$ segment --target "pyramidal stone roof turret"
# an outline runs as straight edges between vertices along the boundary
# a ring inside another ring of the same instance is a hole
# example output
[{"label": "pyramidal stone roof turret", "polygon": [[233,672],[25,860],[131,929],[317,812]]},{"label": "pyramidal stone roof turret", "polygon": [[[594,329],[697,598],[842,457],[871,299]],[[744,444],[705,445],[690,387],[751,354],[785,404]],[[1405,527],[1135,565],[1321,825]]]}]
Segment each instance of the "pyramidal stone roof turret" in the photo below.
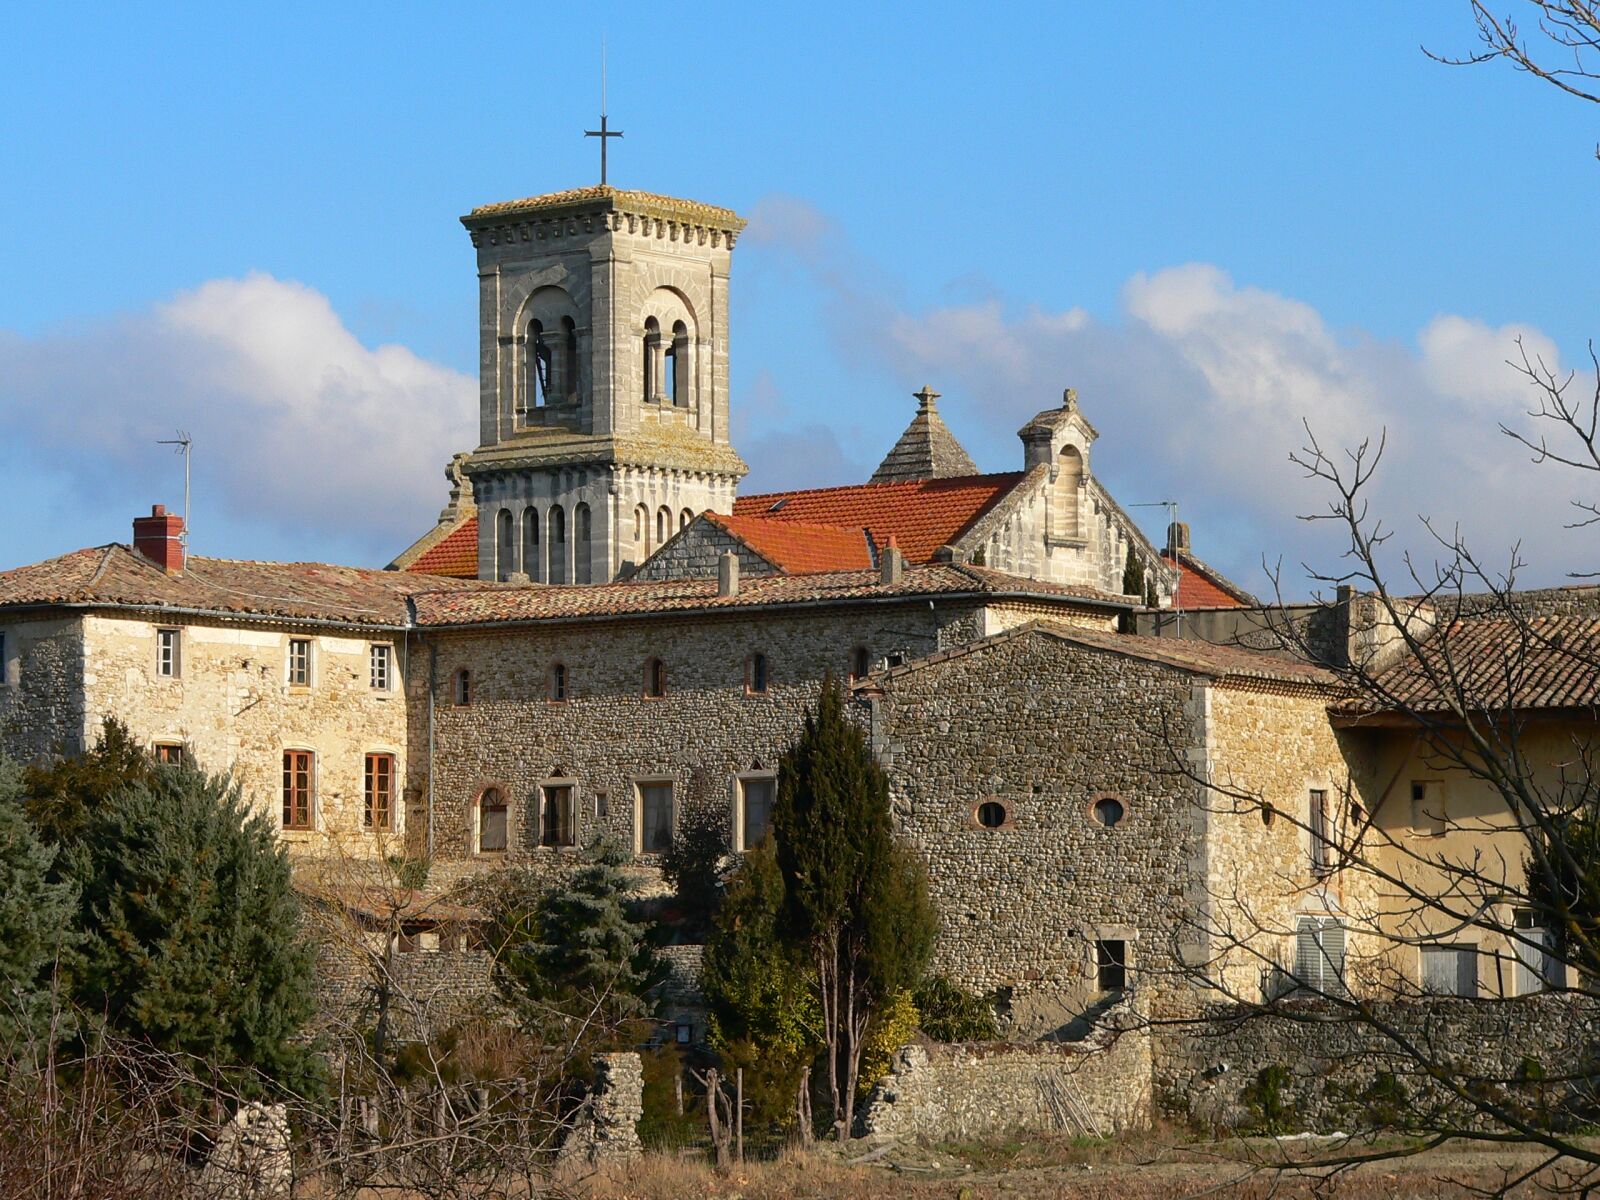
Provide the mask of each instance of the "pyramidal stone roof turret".
[{"label": "pyramidal stone roof turret", "polygon": [[879,483],[978,475],[977,467],[938,414],[935,402],[941,395],[925,385],[915,396],[919,402],[918,413],[871,477],[870,483]]}]

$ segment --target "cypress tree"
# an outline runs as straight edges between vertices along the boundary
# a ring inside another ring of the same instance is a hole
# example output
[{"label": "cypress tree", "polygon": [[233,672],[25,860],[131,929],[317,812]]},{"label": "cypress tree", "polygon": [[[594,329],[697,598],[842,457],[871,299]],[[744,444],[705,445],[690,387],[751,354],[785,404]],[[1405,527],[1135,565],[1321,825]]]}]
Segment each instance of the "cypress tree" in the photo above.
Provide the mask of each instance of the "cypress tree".
[{"label": "cypress tree", "polygon": [[1136,554],[1130,542],[1126,557],[1122,583],[1122,593],[1142,598],[1146,596],[1145,577],[1145,570],[1142,562]]},{"label": "cypress tree", "polygon": [[853,1124],[855,1092],[865,1034],[877,1009],[920,981],[938,929],[920,857],[893,837],[886,775],[871,754],[862,731],[845,718],[843,687],[831,677],[825,680],[816,710],[808,712],[799,740],[782,756],[773,822],[775,849],[784,887],[783,925],[787,937],[804,950],[811,964],[820,1006],[835,1134],[848,1138]]},{"label": "cypress tree", "polygon": [[17,1060],[41,1049],[50,1027],[52,978],[76,939],[70,928],[77,897],[71,883],[51,881],[57,850],[42,843],[23,813],[21,771],[12,761],[0,757],[0,1056]]},{"label": "cypress tree", "polygon": [[267,819],[248,810],[234,782],[184,767],[163,767],[108,799],[93,812],[67,859],[80,891],[79,923],[86,933],[76,997],[89,1015],[102,1017],[114,1031],[162,1050],[194,1055],[248,1094],[269,1082],[298,1090],[315,1085],[315,1059],[300,1035],[313,1011],[314,949],[303,935],[287,857]]}]

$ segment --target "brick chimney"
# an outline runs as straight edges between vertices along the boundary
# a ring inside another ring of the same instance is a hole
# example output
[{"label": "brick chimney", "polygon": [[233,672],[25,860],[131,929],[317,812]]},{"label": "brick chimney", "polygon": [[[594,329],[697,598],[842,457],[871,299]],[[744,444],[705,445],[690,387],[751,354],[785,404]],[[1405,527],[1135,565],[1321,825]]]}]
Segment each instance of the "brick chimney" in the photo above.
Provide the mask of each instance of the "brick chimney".
[{"label": "brick chimney", "polygon": [[135,552],[152,562],[170,575],[181,574],[184,567],[183,518],[168,513],[164,505],[157,504],[152,507],[151,516],[133,519],[133,548]]}]

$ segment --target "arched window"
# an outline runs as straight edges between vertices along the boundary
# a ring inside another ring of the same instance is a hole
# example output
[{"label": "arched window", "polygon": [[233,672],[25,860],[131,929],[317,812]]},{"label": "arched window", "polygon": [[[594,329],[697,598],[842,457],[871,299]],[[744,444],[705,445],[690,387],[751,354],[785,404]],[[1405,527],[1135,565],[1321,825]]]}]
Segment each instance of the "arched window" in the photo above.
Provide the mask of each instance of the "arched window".
[{"label": "arched window", "polygon": [[642,563],[649,555],[650,550],[649,533],[650,516],[647,509],[643,504],[636,506],[634,513],[634,528],[633,535],[636,563]]},{"label": "arched window", "polygon": [[661,364],[662,354],[662,341],[659,323],[655,317],[648,317],[645,322],[645,332],[643,342],[643,399],[645,403],[659,401],[662,384]]},{"label": "arched window", "polygon": [[459,706],[469,705],[472,701],[472,693],[471,672],[466,667],[456,670],[452,680],[452,694],[453,702]]},{"label": "arched window", "polygon": [[660,658],[652,657],[645,662],[643,692],[647,698],[660,698],[666,695],[666,673],[664,663]]},{"label": "arched window", "polygon": [[753,695],[763,695],[767,693],[769,684],[768,660],[764,653],[756,652],[751,655],[747,661],[746,680],[747,693]]},{"label": "arched window", "polygon": [[532,320],[529,325],[526,344],[527,364],[525,401],[524,408],[526,412],[545,406],[549,401],[552,394],[551,387],[552,356],[550,344],[545,340],[543,324],[538,320]]},{"label": "arched window", "polygon": [[550,584],[558,584],[567,582],[566,563],[567,540],[565,514],[561,505],[552,505],[548,512],[548,569],[546,578]]},{"label": "arched window", "polygon": [[533,581],[541,581],[543,577],[540,538],[540,517],[536,508],[529,506],[524,511],[522,519],[522,558],[523,568]]},{"label": "arched window", "polygon": [[690,360],[688,330],[684,322],[680,320],[673,324],[671,347],[665,352],[668,358],[666,380],[672,404],[676,407],[685,407],[689,406],[690,386]]},{"label": "arched window", "polygon": [[1125,806],[1119,798],[1107,796],[1096,800],[1092,806],[1092,815],[1097,822],[1106,827],[1114,827],[1122,821],[1126,812]]},{"label": "arched window", "polygon": [[477,853],[503,853],[508,847],[509,808],[504,791],[497,787],[488,787],[483,790],[478,799],[476,829]]},{"label": "arched window", "polygon": [[517,546],[514,535],[514,518],[510,509],[502,508],[496,516],[495,569],[497,580],[506,581],[517,568],[516,555]]},{"label": "arched window", "polygon": [[686,508],[681,511],[679,519],[679,529],[681,530],[687,527],[689,523],[693,520],[693,513],[691,509]]},{"label": "arched window", "polygon": [[670,508],[663,506],[657,511],[656,526],[656,533],[657,545],[663,544],[673,534],[673,517]]},{"label": "arched window", "polygon": [[560,398],[573,402],[578,398],[579,388],[577,338],[575,323],[571,317],[562,317],[561,322],[562,340],[561,338],[562,360],[559,376],[560,384]]},{"label": "arched window", "polygon": [[852,679],[861,679],[870,673],[871,661],[870,650],[864,646],[857,646],[851,651],[850,662],[850,675]]},{"label": "arched window", "polygon": [[1065,446],[1059,456],[1056,479],[1052,491],[1052,497],[1055,519],[1053,523],[1054,535],[1059,539],[1074,539],[1081,536],[1079,519],[1080,495],[1083,467],[1081,456],[1075,447]]},{"label": "arched window", "polygon": [[549,699],[553,702],[565,702],[567,698],[567,670],[564,664],[559,662],[552,665],[549,675]]},{"label": "arched window", "polygon": [[591,545],[591,514],[589,506],[585,503],[580,503],[574,508],[573,519],[574,562],[574,582],[581,584],[588,584],[592,582]]}]

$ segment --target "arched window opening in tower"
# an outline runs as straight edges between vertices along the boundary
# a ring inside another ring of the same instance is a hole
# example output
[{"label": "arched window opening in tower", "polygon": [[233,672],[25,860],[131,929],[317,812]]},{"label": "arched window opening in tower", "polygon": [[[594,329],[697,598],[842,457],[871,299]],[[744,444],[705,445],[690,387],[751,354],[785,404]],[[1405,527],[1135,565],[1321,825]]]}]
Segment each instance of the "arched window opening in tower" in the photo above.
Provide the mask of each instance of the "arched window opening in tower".
[{"label": "arched window opening in tower", "polygon": [[658,510],[656,520],[656,546],[662,545],[673,533],[673,518],[670,510],[664,506]]},{"label": "arched window opening in tower", "polygon": [[501,508],[496,517],[495,567],[497,580],[503,581],[508,580],[511,574],[518,569],[516,561],[516,543],[514,535],[514,518],[510,509]]},{"label": "arched window opening in tower", "polygon": [[680,513],[678,527],[680,531],[686,528],[693,518],[693,514],[692,510],[685,508]]},{"label": "arched window opening in tower", "polygon": [[592,582],[591,537],[591,512],[587,503],[580,503],[574,507],[573,520],[573,540],[574,582],[580,584],[588,584]]},{"label": "arched window opening in tower", "polygon": [[645,332],[643,342],[643,402],[652,403],[658,400],[662,384],[661,374],[662,341],[659,323],[655,317],[648,317],[645,322]]},{"label": "arched window opening in tower", "polygon": [[536,508],[529,506],[524,511],[522,520],[523,568],[532,581],[539,582],[543,580],[540,528],[540,516]]},{"label": "arched window opening in tower", "polygon": [[672,345],[668,353],[671,357],[669,380],[671,400],[674,407],[688,407],[690,400],[690,357],[688,331],[685,323],[681,320],[674,323]]},{"label": "arched window opening in tower", "polygon": [[577,336],[575,323],[571,317],[563,317],[561,321],[562,335],[562,357],[559,381],[560,385],[559,392],[560,396],[570,402],[577,401],[579,390]]},{"label": "arched window opening in tower", "polygon": [[545,339],[542,322],[535,320],[530,322],[527,339],[528,372],[525,407],[525,413],[546,406],[551,394],[551,377],[552,359],[551,348]]},{"label": "arched window opening in tower", "polygon": [[553,585],[567,582],[566,561],[566,523],[564,509],[559,505],[552,505],[548,514],[548,564],[547,579]]},{"label": "arched window opening in tower", "polygon": [[649,531],[650,516],[647,509],[643,504],[636,506],[634,513],[634,533],[635,563],[642,563],[650,554]]}]

